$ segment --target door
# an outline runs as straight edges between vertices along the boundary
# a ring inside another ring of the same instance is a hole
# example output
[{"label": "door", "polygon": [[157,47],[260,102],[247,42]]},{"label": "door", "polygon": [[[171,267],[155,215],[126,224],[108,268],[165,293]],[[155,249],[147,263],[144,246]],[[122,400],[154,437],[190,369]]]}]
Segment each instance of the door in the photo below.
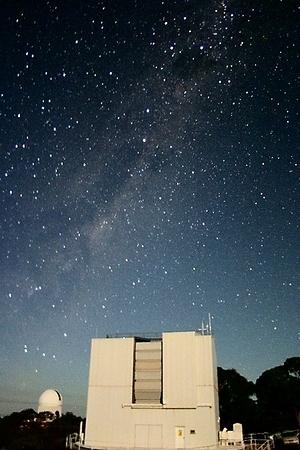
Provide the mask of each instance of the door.
[{"label": "door", "polygon": [[148,430],[148,448],[155,448],[157,449],[162,448],[162,425],[149,425]]},{"label": "door", "polygon": [[135,447],[152,448],[162,448],[162,425],[151,425],[135,424]]},{"label": "door", "polygon": [[185,427],[181,426],[176,426],[175,429],[175,448],[184,448],[185,446]]},{"label": "door", "polygon": [[135,447],[144,447],[144,448],[148,446],[148,425],[136,424],[135,427]]}]

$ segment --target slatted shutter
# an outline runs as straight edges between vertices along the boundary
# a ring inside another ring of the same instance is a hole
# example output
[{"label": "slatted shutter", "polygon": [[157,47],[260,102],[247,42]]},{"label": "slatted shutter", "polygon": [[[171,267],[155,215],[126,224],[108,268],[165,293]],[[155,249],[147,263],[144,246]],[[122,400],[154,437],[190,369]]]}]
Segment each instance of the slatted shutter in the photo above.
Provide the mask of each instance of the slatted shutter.
[{"label": "slatted shutter", "polygon": [[157,404],[161,403],[162,393],[162,343],[159,339],[147,342],[136,342],[135,347],[134,383],[134,403],[151,403]]}]

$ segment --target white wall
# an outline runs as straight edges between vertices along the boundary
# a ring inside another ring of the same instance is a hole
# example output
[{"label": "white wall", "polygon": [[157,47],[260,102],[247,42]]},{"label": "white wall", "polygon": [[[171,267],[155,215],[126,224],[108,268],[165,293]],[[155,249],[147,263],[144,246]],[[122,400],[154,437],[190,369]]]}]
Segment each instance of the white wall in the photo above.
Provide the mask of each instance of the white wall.
[{"label": "white wall", "polygon": [[134,338],[116,339],[94,339],[92,342],[87,411],[87,419],[85,445],[96,448],[107,447],[138,447],[170,449],[182,444],[186,448],[216,446],[218,438],[218,401],[216,381],[216,369],[213,338],[209,336],[203,336],[194,332],[184,333],[163,333],[163,405],[148,405],[132,404]]},{"label": "white wall", "polygon": [[87,406],[86,440],[95,443],[101,441],[103,444],[108,446],[112,440],[116,439],[117,430],[122,424],[124,415],[124,411],[121,405],[124,403],[131,403],[132,399],[133,367],[134,338],[128,338],[126,339],[93,339],[92,342],[90,364],[90,369]]}]

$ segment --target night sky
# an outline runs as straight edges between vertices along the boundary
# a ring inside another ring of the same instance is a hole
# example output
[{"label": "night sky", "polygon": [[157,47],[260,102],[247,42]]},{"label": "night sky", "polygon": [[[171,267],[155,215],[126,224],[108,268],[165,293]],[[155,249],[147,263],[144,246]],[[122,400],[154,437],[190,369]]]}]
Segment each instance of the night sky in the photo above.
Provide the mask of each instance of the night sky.
[{"label": "night sky", "polygon": [[286,358],[300,354],[299,247],[299,104],[300,2],[269,0],[97,0],[5,1],[1,9],[0,152],[1,209],[0,222],[0,334],[0,415],[29,407],[37,408],[38,395],[46,388],[57,387],[65,398],[65,409],[84,416],[91,337],[117,333],[195,330],[212,314],[219,366],[235,369],[253,381],[266,369],[283,363]]}]

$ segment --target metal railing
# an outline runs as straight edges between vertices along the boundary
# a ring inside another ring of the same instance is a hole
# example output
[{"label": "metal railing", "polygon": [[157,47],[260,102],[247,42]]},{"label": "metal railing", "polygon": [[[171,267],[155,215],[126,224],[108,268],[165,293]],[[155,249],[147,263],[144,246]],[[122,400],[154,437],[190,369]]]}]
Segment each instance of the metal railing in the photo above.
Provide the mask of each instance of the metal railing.
[{"label": "metal railing", "polygon": [[245,450],[273,450],[274,448],[274,441],[271,439],[262,438],[258,438],[252,437],[251,435],[244,439],[244,446]]}]

